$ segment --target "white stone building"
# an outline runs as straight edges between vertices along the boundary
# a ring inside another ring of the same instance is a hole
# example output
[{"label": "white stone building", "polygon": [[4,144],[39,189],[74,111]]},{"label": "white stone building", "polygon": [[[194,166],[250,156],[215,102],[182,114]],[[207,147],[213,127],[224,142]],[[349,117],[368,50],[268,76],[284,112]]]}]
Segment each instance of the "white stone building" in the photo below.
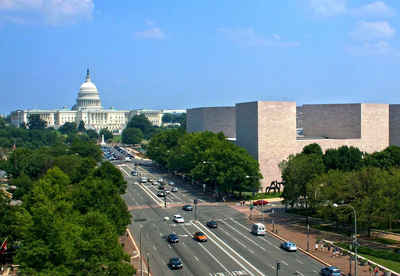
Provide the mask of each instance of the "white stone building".
[{"label": "white stone building", "polygon": [[116,133],[120,133],[126,125],[128,121],[130,111],[125,110],[103,109],[101,103],[100,97],[96,86],[91,80],[89,71],[88,69],[85,82],[81,85],[76,103],[71,110],[66,109],[44,110],[18,110],[11,113],[11,121],[15,126],[19,126],[23,123],[27,124],[29,116],[34,114],[39,115],[41,119],[47,122],[47,126],[57,128],[68,122],[75,122],[78,126],[81,120],[84,122],[87,129],[93,129],[98,131],[104,128]]}]

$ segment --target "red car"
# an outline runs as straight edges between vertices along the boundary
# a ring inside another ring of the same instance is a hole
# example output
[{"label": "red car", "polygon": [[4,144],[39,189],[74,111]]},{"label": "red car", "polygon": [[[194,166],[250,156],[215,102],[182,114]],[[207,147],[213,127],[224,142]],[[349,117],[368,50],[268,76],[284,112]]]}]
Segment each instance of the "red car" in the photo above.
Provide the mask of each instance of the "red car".
[{"label": "red car", "polygon": [[253,205],[256,206],[261,206],[269,204],[270,203],[266,200],[260,199],[261,200],[257,200],[253,202]]}]

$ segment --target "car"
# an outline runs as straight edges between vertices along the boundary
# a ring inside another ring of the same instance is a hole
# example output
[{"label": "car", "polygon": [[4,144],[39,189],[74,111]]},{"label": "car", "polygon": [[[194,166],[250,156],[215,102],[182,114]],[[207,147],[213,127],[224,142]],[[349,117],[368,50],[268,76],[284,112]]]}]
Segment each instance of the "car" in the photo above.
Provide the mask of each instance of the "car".
[{"label": "car", "polygon": [[320,274],[323,276],[341,276],[341,270],[334,266],[330,266],[328,267],[322,268]]},{"label": "car", "polygon": [[133,176],[137,176],[138,174],[138,172],[136,171],[131,171],[131,175]]},{"label": "car", "polygon": [[184,205],[182,209],[186,211],[192,211],[193,210],[193,206],[191,205]]},{"label": "car", "polygon": [[166,195],[167,194],[163,191],[158,191],[157,194],[158,197],[165,197]]},{"label": "car", "polygon": [[183,264],[180,258],[176,257],[169,259],[169,261],[168,266],[172,269],[181,269],[183,268]]},{"label": "car", "polygon": [[165,190],[165,187],[162,185],[161,185],[157,188],[160,190]]},{"label": "car", "polygon": [[170,192],[169,190],[165,190],[165,192],[167,195],[171,193]]},{"label": "car", "polygon": [[288,241],[284,241],[286,242],[281,243],[281,248],[286,250],[289,251],[293,252],[297,251],[297,247],[295,243]]},{"label": "car", "polygon": [[258,200],[257,200],[253,202],[253,205],[256,206],[264,206],[269,204],[270,203],[266,200],[262,199]]},{"label": "car", "polygon": [[153,179],[152,184],[156,186],[156,185],[160,185],[160,183],[154,180]]},{"label": "car", "polygon": [[169,181],[169,183],[168,184],[172,186],[176,185],[175,184],[173,181]]},{"label": "car", "polygon": [[174,215],[173,220],[174,222],[179,223],[184,223],[184,219],[181,215],[177,214],[178,215]]},{"label": "car", "polygon": [[178,188],[176,187],[174,187],[170,190],[173,192],[178,192]]},{"label": "car", "polygon": [[162,183],[164,181],[163,178],[159,178],[158,182]]},{"label": "car", "polygon": [[208,221],[206,225],[210,228],[217,228],[217,222],[215,221]]},{"label": "car", "polygon": [[168,235],[167,240],[169,243],[177,243],[179,242],[179,238],[176,234],[172,233],[173,234]]},{"label": "car", "polygon": [[196,232],[194,235],[194,239],[196,239],[198,241],[202,242],[206,242],[207,240],[207,236],[202,232]]}]

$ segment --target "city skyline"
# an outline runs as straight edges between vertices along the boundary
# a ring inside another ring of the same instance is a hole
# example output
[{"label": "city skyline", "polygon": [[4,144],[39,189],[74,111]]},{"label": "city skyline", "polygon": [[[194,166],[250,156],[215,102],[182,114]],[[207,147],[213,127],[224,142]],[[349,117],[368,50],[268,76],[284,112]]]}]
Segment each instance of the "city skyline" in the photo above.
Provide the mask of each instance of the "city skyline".
[{"label": "city skyline", "polygon": [[116,5],[106,1],[88,0],[83,1],[69,0],[57,5],[53,0],[33,1],[0,1],[0,49],[2,56],[0,80],[3,100],[0,106],[0,114],[7,114],[16,109],[41,109],[73,107],[82,77],[88,67],[97,86],[105,108],[114,107],[118,109],[182,109],[204,106],[230,106],[236,102],[265,101],[295,101],[299,104],[308,103],[400,103],[396,70],[400,60],[400,43],[398,36],[400,3],[389,1],[306,0],[270,2],[262,1],[245,2],[241,1],[206,1],[190,3],[149,1]]}]

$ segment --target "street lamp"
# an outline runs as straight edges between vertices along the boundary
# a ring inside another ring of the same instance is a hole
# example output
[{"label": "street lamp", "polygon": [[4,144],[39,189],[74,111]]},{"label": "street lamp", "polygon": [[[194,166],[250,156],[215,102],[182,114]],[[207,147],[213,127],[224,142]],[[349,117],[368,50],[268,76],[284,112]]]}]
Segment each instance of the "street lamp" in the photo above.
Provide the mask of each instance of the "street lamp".
[{"label": "street lamp", "polygon": [[339,205],[335,203],[334,202],[333,207],[337,208],[340,207],[344,207],[348,206],[349,207],[353,210],[354,214],[354,241],[355,259],[355,276],[357,276],[357,240],[357,216],[355,208],[350,204],[343,204]]}]

